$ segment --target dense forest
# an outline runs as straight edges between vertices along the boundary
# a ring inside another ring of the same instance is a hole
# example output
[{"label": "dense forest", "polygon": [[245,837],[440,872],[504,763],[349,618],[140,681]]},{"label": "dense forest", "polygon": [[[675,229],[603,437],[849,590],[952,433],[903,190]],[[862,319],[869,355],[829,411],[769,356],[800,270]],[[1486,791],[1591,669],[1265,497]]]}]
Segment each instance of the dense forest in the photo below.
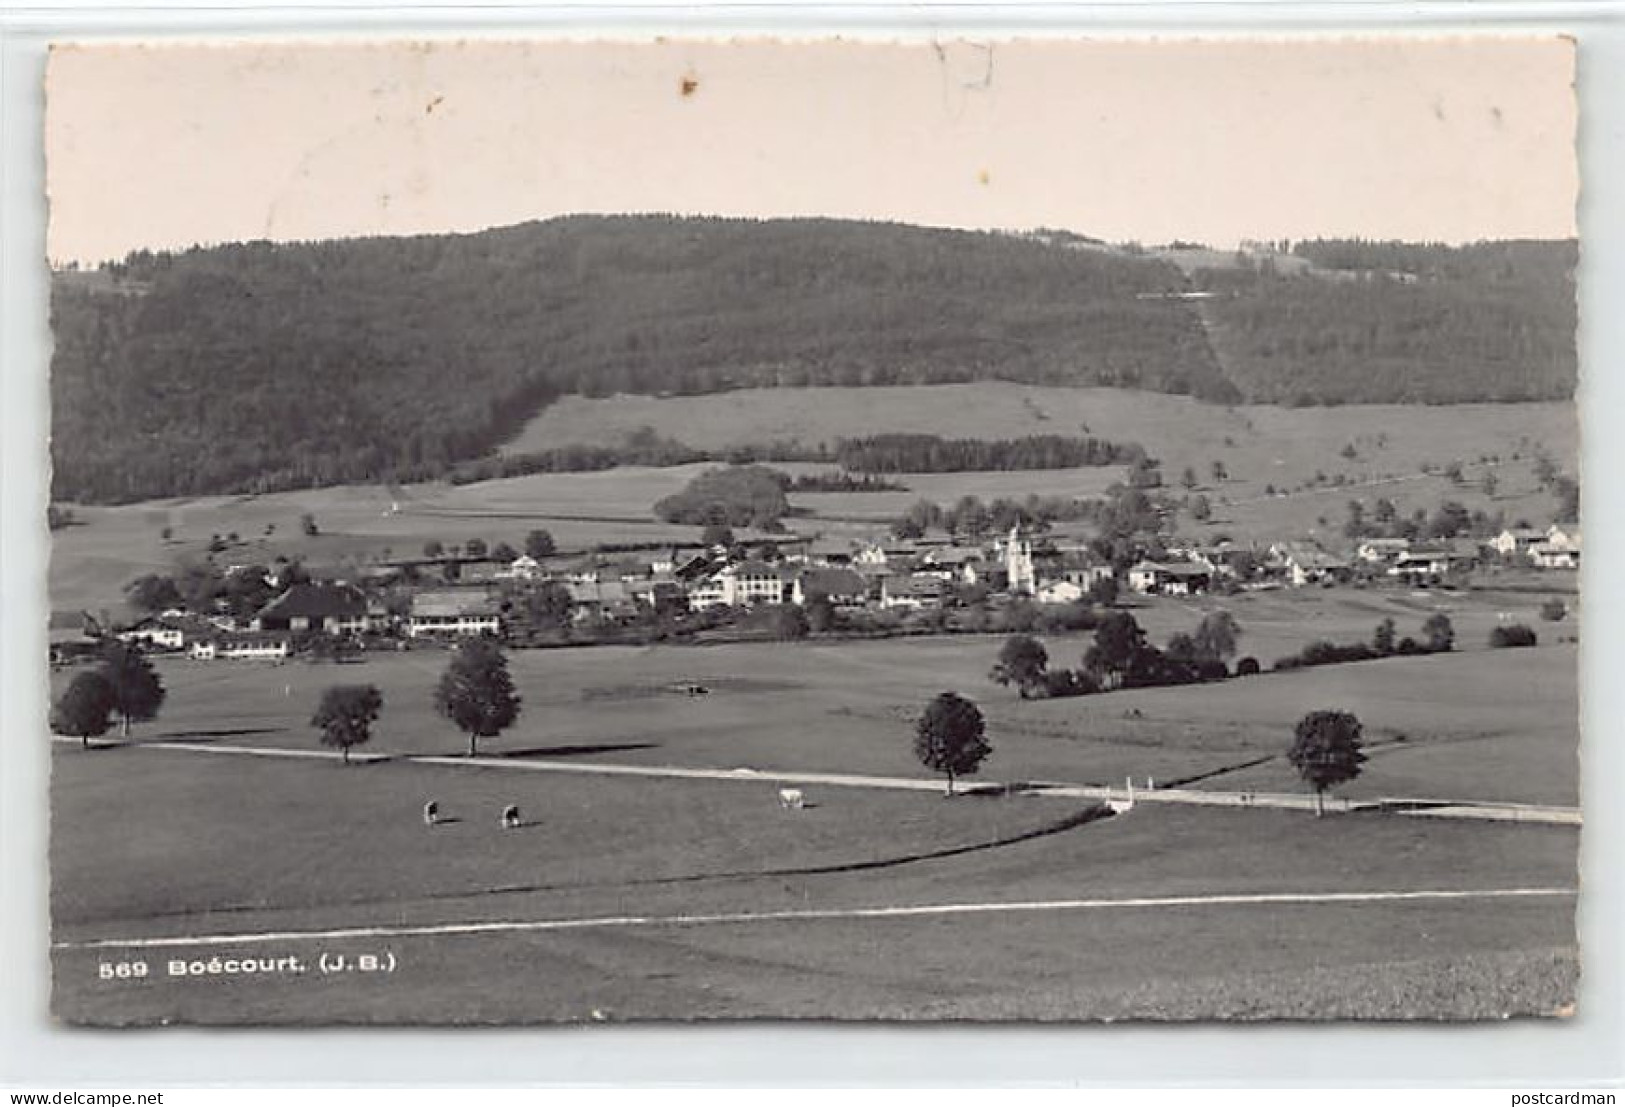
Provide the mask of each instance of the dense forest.
[{"label": "dense forest", "polygon": [[1167,262],[1052,246],[1015,236],[821,220],[769,221],[581,216],[479,233],[282,245],[249,243],[170,254],[140,252],[100,272],[59,274],[53,288],[54,498],[112,501],[216,491],[257,491],[434,473],[486,454],[558,393],[702,393],[755,385],[871,385],[998,379],[1051,384],[1116,384],[1232,400],[1237,394],[1217,371],[1199,321],[1183,304],[1156,295],[1180,286],[1182,276]]},{"label": "dense forest", "polygon": [[[1571,397],[1576,381],[1575,242],[1497,242],[1462,247],[1341,240],[1296,243],[1289,258],[1242,252],[1240,265],[1185,274],[1164,258],[1078,245],[1084,240],[951,231],[874,223],[577,216],[474,234],[287,244],[249,243],[170,254],[139,253],[96,272],[59,272],[52,288],[54,500],[111,502],[180,494],[266,491],[355,481],[470,480],[528,472],[700,459],[671,440],[558,449],[498,461],[490,453],[559,394],[700,394],[742,387],[942,383],[989,379],[1058,385],[1111,385],[1189,394],[1213,402],[1335,403],[1512,401]],[[725,460],[787,459],[807,452],[770,444]],[[889,466],[853,456],[851,467],[885,472]]]},{"label": "dense forest", "polygon": [[1251,401],[1293,404],[1505,402],[1570,398],[1577,381],[1577,312],[1574,270],[1579,252],[1575,242],[1493,242],[1459,247],[1335,239],[1298,243],[1291,251],[1314,266],[1295,275],[1265,258],[1250,266],[1199,271],[1191,278],[1198,289],[1218,293],[1200,307],[1224,372]]}]

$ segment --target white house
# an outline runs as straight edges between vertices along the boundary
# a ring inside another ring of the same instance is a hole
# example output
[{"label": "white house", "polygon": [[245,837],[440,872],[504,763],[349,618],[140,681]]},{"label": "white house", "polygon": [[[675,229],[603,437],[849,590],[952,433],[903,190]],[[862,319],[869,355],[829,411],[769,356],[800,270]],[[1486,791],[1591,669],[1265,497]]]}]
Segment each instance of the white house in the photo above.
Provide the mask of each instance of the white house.
[{"label": "white house", "polygon": [[1450,571],[1455,560],[1450,549],[1437,547],[1418,547],[1410,550],[1396,559],[1387,574],[1416,582],[1425,581],[1442,576]]},{"label": "white house", "polygon": [[495,574],[498,578],[530,581],[540,578],[544,572],[542,565],[538,560],[525,553],[516,558],[506,567]]},{"label": "white house", "polygon": [[1360,561],[1376,564],[1390,564],[1409,551],[1409,542],[1402,538],[1370,538],[1361,542],[1354,553]]},{"label": "white house", "polygon": [[1489,541],[1488,545],[1503,557],[1507,557],[1529,553],[1532,547],[1546,540],[1547,533],[1532,527],[1514,527],[1505,529]]},{"label": "white house", "polygon": [[180,650],[185,644],[186,635],[181,626],[172,621],[160,618],[147,618],[117,633],[116,637],[120,640],[129,643],[142,643],[147,645],[170,650]]},{"label": "white house", "polygon": [[888,610],[902,609],[911,610],[941,606],[949,592],[949,586],[943,581],[930,577],[891,575],[882,580],[881,607]]},{"label": "white house", "polygon": [[699,610],[718,605],[741,606],[764,603],[777,604],[788,602],[793,591],[794,576],[762,561],[748,560],[724,566],[689,589],[689,602],[692,609]]},{"label": "white house", "polygon": [[1579,569],[1581,553],[1581,533],[1578,528],[1567,528],[1554,524],[1546,533],[1544,541],[1531,547],[1529,552],[1537,566],[1544,569]]},{"label": "white house", "polygon": [[1034,596],[1039,604],[1067,604],[1081,601],[1087,595],[1083,587],[1069,580],[1055,580],[1040,586]]},{"label": "white house", "polygon": [[1145,594],[1185,595],[1206,591],[1211,587],[1212,570],[1193,563],[1142,561],[1131,567],[1128,573],[1128,581],[1130,589]]},{"label": "white house", "polygon": [[824,597],[835,607],[853,607],[863,605],[868,598],[868,583],[862,575],[851,569],[825,568],[806,570],[797,576],[792,584],[791,601],[802,606],[815,598]]},{"label": "white house", "polygon": [[249,632],[234,634],[223,633],[194,640],[190,649],[190,657],[201,660],[229,659],[240,660],[285,660],[289,655],[289,641],[285,636],[273,633]]},{"label": "white house", "polygon": [[1309,543],[1303,542],[1282,542],[1271,546],[1270,554],[1285,571],[1291,584],[1296,587],[1346,578],[1350,568],[1347,562]]}]

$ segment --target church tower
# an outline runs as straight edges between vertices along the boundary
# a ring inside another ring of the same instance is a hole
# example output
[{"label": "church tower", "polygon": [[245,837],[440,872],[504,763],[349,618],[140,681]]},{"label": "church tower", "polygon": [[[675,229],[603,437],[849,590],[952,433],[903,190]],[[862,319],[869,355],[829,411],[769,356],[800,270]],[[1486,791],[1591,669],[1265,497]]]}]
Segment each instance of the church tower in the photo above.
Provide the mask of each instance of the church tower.
[{"label": "church tower", "polygon": [[1005,549],[1005,564],[1008,580],[1008,591],[1013,595],[1032,595],[1036,590],[1036,580],[1030,540],[1021,535],[1020,526],[1012,527]]}]

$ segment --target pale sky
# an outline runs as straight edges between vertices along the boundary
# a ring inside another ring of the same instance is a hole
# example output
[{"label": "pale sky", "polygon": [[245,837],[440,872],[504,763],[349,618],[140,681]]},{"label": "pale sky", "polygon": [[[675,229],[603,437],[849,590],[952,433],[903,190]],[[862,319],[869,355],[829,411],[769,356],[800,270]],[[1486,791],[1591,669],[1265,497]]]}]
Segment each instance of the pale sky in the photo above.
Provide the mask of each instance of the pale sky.
[{"label": "pale sky", "polygon": [[1356,40],[1105,41],[914,44],[657,42],[634,44],[512,42],[75,46],[54,49],[46,82],[50,258],[96,263],[141,247],[157,249],[249,239],[291,240],[478,229],[573,212],[668,212],[758,216],[821,215],[976,228],[1061,227],[1113,241],[1191,239],[1225,247],[1241,240],[1350,235],[1450,241],[1575,235],[1577,189],[1572,43],[1560,38],[1410,38]]}]

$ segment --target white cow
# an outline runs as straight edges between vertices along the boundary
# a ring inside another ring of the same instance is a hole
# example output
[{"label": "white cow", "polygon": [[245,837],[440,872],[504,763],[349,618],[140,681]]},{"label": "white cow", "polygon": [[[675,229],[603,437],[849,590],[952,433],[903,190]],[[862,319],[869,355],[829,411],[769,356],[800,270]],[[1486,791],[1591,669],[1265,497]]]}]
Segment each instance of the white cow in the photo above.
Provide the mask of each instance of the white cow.
[{"label": "white cow", "polygon": [[437,802],[431,800],[424,805],[423,812],[423,820],[425,824],[432,827],[438,824],[439,820],[439,810]]},{"label": "white cow", "polygon": [[501,816],[501,824],[504,829],[511,829],[518,828],[521,824],[520,812],[517,805],[509,805],[503,809]]},{"label": "white cow", "polygon": [[778,793],[781,808],[789,810],[798,810],[804,808],[804,797],[801,789],[783,788]]}]

